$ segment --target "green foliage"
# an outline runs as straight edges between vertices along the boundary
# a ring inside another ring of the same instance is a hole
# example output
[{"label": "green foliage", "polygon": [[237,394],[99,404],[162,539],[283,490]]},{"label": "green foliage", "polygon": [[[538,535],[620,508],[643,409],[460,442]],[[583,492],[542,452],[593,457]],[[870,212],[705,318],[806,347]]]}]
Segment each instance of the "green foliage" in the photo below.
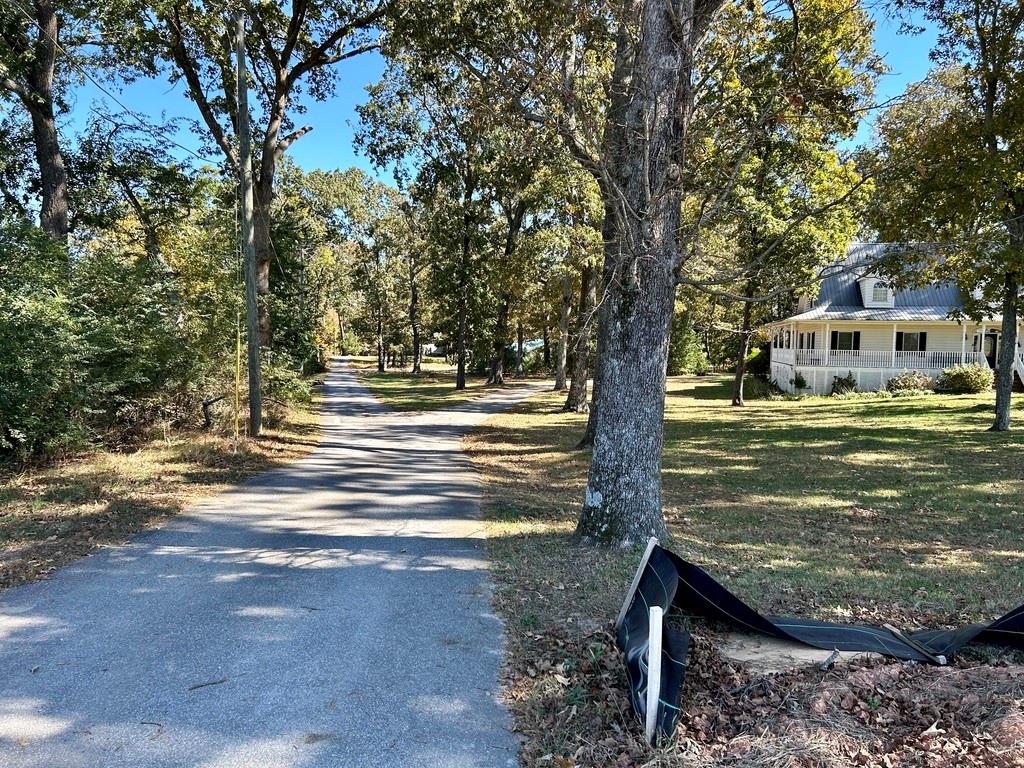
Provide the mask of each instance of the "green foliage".
[{"label": "green foliage", "polygon": [[800,391],[808,388],[808,384],[805,378],[801,372],[797,371],[794,376],[790,383],[793,385],[796,390]]},{"label": "green foliage", "polygon": [[693,314],[678,301],[677,310],[674,314],[667,366],[668,374],[672,376],[706,372],[710,367],[693,324]]},{"label": "green foliage", "polygon": [[985,392],[991,390],[994,382],[994,372],[987,366],[976,364],[954,366],[943,370],[936,383],[935,391],[950,394],[973,394]]},{"label": "green foliage", "polygon": [[0,456],[11,454],[22,456],[43,451],[55,451],[80,444],[85,436],[76,417],[82,404],[78,363],[82,346],[73,303],[68,297],[66,276],[62,272],[67,262],[65,252],[38,229],[20,221],[3,220],[0,224]]},{"label": "green foliage", "polygon": [[908,370],[891,377],[886,384],[886,389],[891,392],[920,392],[932,390],[932,379],[925,373],[918,371],[910,371]]},{"label": "green foliage", "polygon": [[755,347],[748,354],[746,360],[746,372],[759,378],[768,379],[770,375],[770,352],[768,347]]},{"label": "green foliage", "polygon": [[845,376],[835,376],[831,388],[831,395],[845,395],[856,392],[857,380],[851,371]]}]

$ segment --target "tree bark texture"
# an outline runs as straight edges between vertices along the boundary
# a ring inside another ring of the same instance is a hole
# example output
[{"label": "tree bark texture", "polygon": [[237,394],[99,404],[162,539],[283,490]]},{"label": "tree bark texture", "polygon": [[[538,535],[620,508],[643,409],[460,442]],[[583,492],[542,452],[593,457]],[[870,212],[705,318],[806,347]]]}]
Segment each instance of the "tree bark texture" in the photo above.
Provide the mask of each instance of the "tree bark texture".
[{"label": "tree bark texture", "polygon": [[510,309],[510,296],[506,294],[502,297],[498,310],[497,319],[492,351],[492,356],[489,376],[487,385],[500,386],[504,384],[504,364],[506,353],[506,347],[508,331],[508,317]]},{"label": "tree bark texture", "polygon": [[744,378],[746,370],[746,360],[750,346],[752,314],[752,301],[755,289],[752,281],[748,281],[746,285],[744,295],[747,300],[744,302],[741,327],[737,352],[738,353],[733,386],[732,406],[744,407]]},{"label": "tree bark texture", "polygon": [[682,258],[678,240],[687,131],[694,107],[692,76],[695,52],[722,0],[648,0],[627,4],[638,13],[639,37],[633,37],[628,23],[618,33],[602,162],[607,178],[604,193],[606,216],[611,213],[614,237],[605,240],[606,279],[600,307],[601,380],[595,396],[598,412],[592,458],[577,534],[583,539],[621,546],[641,543],[651,536],[666,538],[667,531],[661,505],[661,462],[667,355],[675,292],[675,277]]},{"label": "tree bark texture", "polygon": [[34,24],[27,27],[27,32],[7,39],[8,46],[25,61],[23,80],[0,72],[0,90],[6,90],[17,97],[30,117],[35,158],[39,172],[40,188],[40,227],[52,237],[62,242],[66,242],[70,227],[68,180],[66,165],[56,124],[53,92],[60,21],[53,0],[37,0],[31,4]]},{"label": "tree bark texture", "polygon": [[571,381],[563,411],[570,412],[586,412],[588,408],[587,398],[590,369],[589,363],[591,351],[590,343],[594,312],[596,305],[596,267],[586,263],[580,270],[580,294],[575,328],[573,336],[573,360]]},{"label": "tree bark texture", "polygon": [[1002,306],[1002,318],[1000,340],[1001,345],[998,358],[999,374],[996,383],[996,415],[991,431],[1009,431],[1011,424],[1011,403],[1014,378],[1014,367],[1017,350],[1017,309],[1020,286],[1016,273],[1009,272],[1004,279]]}]

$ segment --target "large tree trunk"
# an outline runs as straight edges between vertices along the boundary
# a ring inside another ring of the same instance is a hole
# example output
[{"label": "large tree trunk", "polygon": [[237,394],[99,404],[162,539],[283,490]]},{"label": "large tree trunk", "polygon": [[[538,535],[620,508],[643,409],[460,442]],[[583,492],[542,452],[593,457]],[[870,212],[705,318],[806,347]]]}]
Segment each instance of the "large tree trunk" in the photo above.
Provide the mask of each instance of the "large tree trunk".
[{"label": "large tree trunk", "polygon": [[554,391],[562,391],[566,390],[566,372],[568,348],[569,325],[572,301],[572,292],[573,284],[572,279],[568,274],[563,276],[561,290],[561,303],[559,321],[559,338],[556,350],[556,362]]},{"label": "large tree trunk", "polygon": [[588,408],[587,402],[590,354],[591,350],[590,344],[592,321],[596,304],[596,267],[586,263],[581,269],[580,280],[580,294],[575,332],[573,338],[573,361],[571,382],[563,411],[570,412],[586,412]]},{"label": "large tree trunk", "polygon": [[492,356],[489,376],[487,385],[500,386],[504,385],[504,367],[508,330],[508,317],[510,309],[510,296],[505,293],[499,306],[492,350]]},{"label": "large tree trunk", "polygon": [[1017,346],[1017,311],[1019,288],[1019,282],[1015,273],[1006,273],[1004,281],[1002,308],[1002,319],[1000,341],[1001,345],[998,360],[999,373],[996,386],[996,416],[991,431],[1009,431],[1011,419],[1010,410],[1014,377],[1014,368]]},{"label": "large tree trunk", "polygon": [[620,126],[604,145],[602,162],[609,173],[613,188],[605,190],[606,213],[612,213],[616,236],[605,243],[605,257],[613,269],[602,296],[600,329],[602,362],[601,383],[595,396],[599,412],[591,464],[577,534],[584,539],[622,546],[639,543],[651,536],[662,538],[668,536],[661,505],[661,461],[667,356],[675,292],[675,276],[681,260],[678,240],[687,133],[694,106],[692,76],[695,50],[722,0],[646,0],[641,4],[639,36],[632,37],[628,19],[618,37],[608,122]]},{"label": "large tree trunk", "polygon": [[59,20],[52,0],[38,0],[32,5],[35,25],[28,27],[35,37],[21,36],[12,45],[17,53],[29,60],[25,81],[17,82],[0,76],[0,87],[15,94],[30,116],[35,154],[40,180],[40,228],[56,239],[66,243],[69,230],[68,176],[55,119],[53,92],[56,57],[56,42],[59,38]]},{"label": "large tree trunk", "polygon": [[475,178],[472,172],[467,170],[464,180],[462,211],[462,234],[458,281],[457,326],[457,353],[456,390],[464,390],[466,386],[468,310],[469,274],[472,255],[472,237],[473,213],[471,209],[475,187]]},{"label": "large tree trunk", "polygon": [[754,286],[752,281],[748,281],[744,293],[746,300],[743,307],[742,320],[737,353],[738,353],[734,379],[732,405],[739,407],[744,406],[744,378],[746,371],[746,360],[750,346],[752,314],[752,299],[754,295]]}]

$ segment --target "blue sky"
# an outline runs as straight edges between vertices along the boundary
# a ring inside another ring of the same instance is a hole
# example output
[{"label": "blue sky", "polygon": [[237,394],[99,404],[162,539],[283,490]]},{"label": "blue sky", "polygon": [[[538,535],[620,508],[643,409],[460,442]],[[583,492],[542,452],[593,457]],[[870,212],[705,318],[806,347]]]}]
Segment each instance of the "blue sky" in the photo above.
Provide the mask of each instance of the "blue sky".
[{"label": "blue sky", "polygon": [[[368,161],[354,152],[353,141],[357,119],[355,107],[366,100],[366,86],[376,81],[383,72],[384,62],[378,54],[367,54],[339,66],[340,79],[336,95],[324,103],[310,103],[306,114],[295,118],[298,123],[312,125],[314,130],[296,142],[288,154],[305,169],[331,169],[357,166],[375,174]],[[928,52],[935,38],[933,32],[911,37],[899,34],[899,23],[886,19],[883,12],[876,11],[876,48],[885,58],[892,73],[883,78],[878,91],[878,102],[900,95],[907,83],[922,79],[929,69]],[[193,104],[185,98],[183,85],[171,86],[165,79],[139,81],[119,88],[109,87],[127,107],[153,121],[168,118],[197,118],[198,114]],[[104,109],[114,114],[121,110],[90,82],[76,89],[74,109],[68,119],[70,128],[78,129],[85,125],[92,104],[106,102]],[[183,126],[175,135],[177,141],[195,151],[201,151],[201,139]],[[863,143],[870,139],[872,114],[868,114],[854,142]]]}]

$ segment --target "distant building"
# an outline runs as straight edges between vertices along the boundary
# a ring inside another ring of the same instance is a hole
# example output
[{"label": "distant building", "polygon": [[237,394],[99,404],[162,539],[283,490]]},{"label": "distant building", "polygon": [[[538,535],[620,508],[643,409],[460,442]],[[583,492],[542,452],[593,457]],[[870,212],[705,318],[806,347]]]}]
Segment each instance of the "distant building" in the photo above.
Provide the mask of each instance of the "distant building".
[{"label": "distant building", "polygon": [[[771,376],[783,390],[794,392],[798,373],[807,384],[806,390],[820,395],[830,392],[834,378],[853,374],[861,391],[881,390],[894,375],[911,369],[936,377],[947,367],[964,363],[978,363],[997,370],[1001,317],[991,317],[981,322],[959,321],[951,317],[964,306],[958,289],[954,284],[936,284],[915,290],[896,291],[872,270],[889,246],[884,244],[854,243],[843,261],[822,269],[818,295],[800,298],[797,314],[769,325],[772,333]],[[1014,368],[1017,376],[1024,380],[1024,352],[1021,347],[1018,328],[1018,345]]]}]

